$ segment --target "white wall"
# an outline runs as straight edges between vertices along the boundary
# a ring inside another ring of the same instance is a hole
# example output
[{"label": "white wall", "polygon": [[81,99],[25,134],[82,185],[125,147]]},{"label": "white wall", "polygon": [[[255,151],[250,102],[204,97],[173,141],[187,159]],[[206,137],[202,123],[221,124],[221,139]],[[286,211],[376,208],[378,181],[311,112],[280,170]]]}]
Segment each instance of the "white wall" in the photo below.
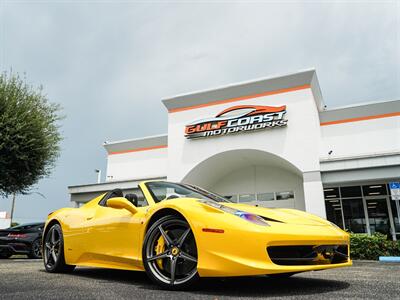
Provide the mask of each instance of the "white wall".
[{"label": "white wall", "polygon": [[[248,148],[262,150],[279,156],[290,162],[303,172],[319,170],[319,153],[320,129],[318,112],[310,89],[306,89],[287,93],[245,100],[173,113],[169,113],[168,138],[169,149],[168,164],[168,176],[173,180],[181,180],[197,164],[211,156],[224,151]],[[268,105],[277,106],[286,105],[288,123],[287,127],[262,130],[255,132],[240,133],[217,137],[207,138],[196,140],[187,140],[184,136],[185,125],[198,119],[213,116],[225,109],[233,106],[246,105]]]},{"label": "white wall", "polygon": [[[217,154],[239,149],[256,149],[276,156],[288,162],[301,172],[320,173],[320,152],[321,131],[318,110],[311,89],[305,89],[290,92],[227,103],[172,113],[168,117],[168,142],[169,146],[168,167],[168,180],[180,181],[202,162]],[[254,105],[287,106],[287,112],[285,117],[288,121],[287,127],[262,130],[255,132],[248,132],[195,140],[189,140],[184,137],[185,125],[202,118],[212,117],[224,110],[237,105]],[[323,195],[322,182],[317,180],[310,184],[304,182],[303,187],[312,189],[312,191],[304,191],[307,211],[325,217],[325,210]],[[214,172],[211,167],[210,172]]]},{"label": "white wall", "polygon": [[272,201],[259,202],[256,204],[272,207],[287,207],[305,210],[303,187],[303,178],[297,174],[288,171],[281,168],[270,166],[249,166],[246,168],[240,168],[223,177],[212,186],[209,189],[223,195],[264,193],[286,191],[293,191],[295,195],[295,201],[283,201],[285,200],[270,202]]},{"label": "white wall", "polygon": [[[141,151],[109,155],[108,154],[107,163],[107,181],[115,181],[141,178],[140,179],[164,177],[167,173],[167,162],[168,148],[162,148],[160,149],[153,149]],[[108,177],[112,175],[112,178]]]},{"label": "white wall", "polygon": [[[371,155],[383,153],[396,152],[400,152],[400,117],[389,117],[385,118],[375,119],[324,126],[321,126],[321,151],[320,156],[322,159],[331,158],[336,158],[356,156]],[[333,151],[329,157],[328,152],[331,150]]]}]

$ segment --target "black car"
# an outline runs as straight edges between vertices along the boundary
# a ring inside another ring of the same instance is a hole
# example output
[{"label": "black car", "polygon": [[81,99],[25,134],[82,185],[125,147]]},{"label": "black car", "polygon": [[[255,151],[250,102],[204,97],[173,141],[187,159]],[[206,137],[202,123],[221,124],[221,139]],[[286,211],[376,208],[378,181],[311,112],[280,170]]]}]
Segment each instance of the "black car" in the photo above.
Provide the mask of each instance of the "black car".
[{"label": "black car", "polygon": [[44,223],[30,223],[26,224],[20,225],[6,229],[0,230],[0,259],[8,258],[15,254],[26,254],[30,258],[42,258],[41,249],[41,241],[44,225]]}]

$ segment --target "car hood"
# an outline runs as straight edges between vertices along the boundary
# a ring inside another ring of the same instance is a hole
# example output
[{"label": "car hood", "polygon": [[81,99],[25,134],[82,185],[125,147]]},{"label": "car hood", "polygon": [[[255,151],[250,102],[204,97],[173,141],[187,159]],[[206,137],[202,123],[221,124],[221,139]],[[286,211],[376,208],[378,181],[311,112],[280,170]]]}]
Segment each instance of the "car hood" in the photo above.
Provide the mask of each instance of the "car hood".
[{"label": "car hood", "polygon": [[315,215],[298,210],[294,209],[273,208],[269,208],[259,207],[243,204],[231,203],[224,203],[224,205],[235,209],[240,210],[261,216],[272,221],[274,220],[280,222],[290,224],[304,225],[323,226],[331,226],[330,222]]}]

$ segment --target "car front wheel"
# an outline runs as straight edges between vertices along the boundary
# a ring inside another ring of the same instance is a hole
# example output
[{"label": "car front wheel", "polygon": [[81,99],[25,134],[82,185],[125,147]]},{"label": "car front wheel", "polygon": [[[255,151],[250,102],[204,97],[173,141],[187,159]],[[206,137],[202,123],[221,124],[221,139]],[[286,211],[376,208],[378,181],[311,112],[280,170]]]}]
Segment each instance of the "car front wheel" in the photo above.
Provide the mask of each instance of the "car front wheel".
[{"label": "car front wheel", "polygon": [[60,224],[53,224],[47,232],[44,239],[43,246],[43,251],[44,265],[47,272],[56,273],[61,273],[70,272],[74,270],[75,266],[66,264],[64,256],[64,246],[62,230]]},{"label": "car front wheel", "polygon": [[166,216],[154,223],[150,228],[146,234],[142,252],[143,262],[146,272],[152,281],[164,288],[173,290],[184,289],[193,285],[199,278],[197,270],[197,249],[195,239],[192,230],[187,222],[175,216]]}]

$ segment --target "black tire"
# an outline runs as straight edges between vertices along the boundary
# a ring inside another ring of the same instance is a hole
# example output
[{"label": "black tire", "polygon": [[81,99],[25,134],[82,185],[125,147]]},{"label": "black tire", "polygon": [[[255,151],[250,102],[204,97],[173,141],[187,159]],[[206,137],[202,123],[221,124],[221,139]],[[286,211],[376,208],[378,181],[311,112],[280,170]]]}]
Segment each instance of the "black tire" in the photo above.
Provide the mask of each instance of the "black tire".
[{"label": "black tire", "polygon": [[285,279],[290,277],[298,273],[296,272],[292,272],[290,273],[284,273],[272,274],[268,274],[267,276],[273,279]]},{"label": "black tire", "polygon": [[43,260],[46,271],[52,273],[65,273],[72,272],[76,266],[72,265],[68,265],[65,263],[64,250],[64,244],[62,230],[60,224],[55,224],[50,227],[45,236],[43,240],[43,251],[42,249],[43,256]]},{"label": "black tire", "polygon": [[42,258],[42,250],[41,239],[39,238],[32,242],[30,254],[29,252],[28,256],[29,258],[34,259],[38,259]]},{"label": "black tire", "polygon": [[[188,223],[184,220],[175,216],[165,216],[153,224],[147,232],[143,243],[142,254],[143,264],[147,274],[151,280],[163,288],[170,290],[183,290],[193,286],[198,281],[199,277],[197,270],[197,247],[193,233]],[[163,246],[162,253],[156,253],[156,245],[159,249]]]},{"label": "black tire", "polygon": [[12,255],[12,253],[6,252],[2,252],[4,253],[0,253],[0,259],[7,259],[11,257]]}]

